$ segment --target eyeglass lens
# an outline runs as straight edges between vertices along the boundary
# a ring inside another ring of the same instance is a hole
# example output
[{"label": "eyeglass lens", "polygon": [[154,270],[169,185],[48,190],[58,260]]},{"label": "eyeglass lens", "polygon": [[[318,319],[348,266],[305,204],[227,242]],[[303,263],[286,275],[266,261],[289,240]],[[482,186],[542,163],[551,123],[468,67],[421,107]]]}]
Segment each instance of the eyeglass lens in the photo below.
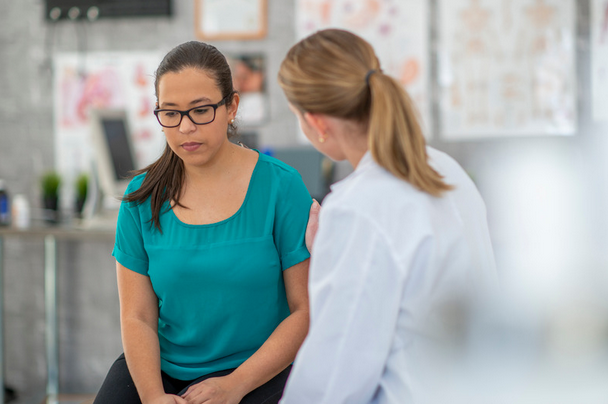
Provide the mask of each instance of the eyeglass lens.
[{"label": "eyeglass lens", "polygon": [[[213,121],[215,117],[215,109],[211,106],[201,106],[187,111],[187,113],[193,123],[201,125],[209,123]],[[186,112],[183,114],[178,111],[165,110],[163,111],[159,111],[158,116],[160,123],[164,126],[178,126],[181,122],[183,116]]]}]

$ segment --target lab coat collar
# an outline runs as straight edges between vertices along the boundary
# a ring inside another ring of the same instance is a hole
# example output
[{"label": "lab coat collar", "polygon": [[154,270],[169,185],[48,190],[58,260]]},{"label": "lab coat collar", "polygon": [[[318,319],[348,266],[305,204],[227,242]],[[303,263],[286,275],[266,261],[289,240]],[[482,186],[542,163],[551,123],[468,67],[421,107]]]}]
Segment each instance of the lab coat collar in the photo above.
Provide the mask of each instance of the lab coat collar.
[{"label": "lab coat collar", "polygon": [[370,151],[368,150],[363,156],[360,161],[355,170],[349,175],[343,179],[335,183],[330,186],[330,190],[333,192],[345,185],[365,171],[374,164],[374,161]]}]

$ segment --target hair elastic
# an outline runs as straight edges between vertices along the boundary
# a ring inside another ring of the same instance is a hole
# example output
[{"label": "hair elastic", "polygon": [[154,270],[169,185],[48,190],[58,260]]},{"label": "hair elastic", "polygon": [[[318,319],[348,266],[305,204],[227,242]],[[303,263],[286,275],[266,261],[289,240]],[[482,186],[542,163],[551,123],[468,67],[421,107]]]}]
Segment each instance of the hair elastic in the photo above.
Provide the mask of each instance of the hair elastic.
[{"label": "hair elastic", "polygon": [[378,70],[372,69],[368,71],[365,77],[365,81],[367,85],[368,87],[369,85],[369,79],[371,75],[377,71]]}]

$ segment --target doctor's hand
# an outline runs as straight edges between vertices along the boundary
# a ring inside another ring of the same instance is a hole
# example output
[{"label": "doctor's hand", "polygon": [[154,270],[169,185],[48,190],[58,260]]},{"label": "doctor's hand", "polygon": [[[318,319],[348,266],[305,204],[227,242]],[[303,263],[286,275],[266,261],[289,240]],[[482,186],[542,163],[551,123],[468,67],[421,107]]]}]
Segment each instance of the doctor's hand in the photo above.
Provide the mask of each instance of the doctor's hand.
[{"label": "doctor's hand", "polygon": [[308,250],[312,255],[312,248],[313,244],[318,228],[319,215],[321,207],[317,201],[313,199],[313,203],[310,208],[309,219],[305,235],[305,240]]},{"label": "doctor's hand", "polygon": [[239,404],[245,394],[240,391],[230,375],[226,376],[209,378],[189,387],[187,391],[182,396],[188,404]]}]

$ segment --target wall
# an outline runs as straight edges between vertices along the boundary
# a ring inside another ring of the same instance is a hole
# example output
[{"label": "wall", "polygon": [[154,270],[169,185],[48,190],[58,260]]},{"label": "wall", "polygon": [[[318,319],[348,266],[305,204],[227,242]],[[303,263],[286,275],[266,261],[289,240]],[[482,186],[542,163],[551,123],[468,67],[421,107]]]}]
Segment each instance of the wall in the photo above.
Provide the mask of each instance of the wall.
[{"label": "wall", "polygon": [[[558,273],[571,273],[606,267],[608,256],[602,247],[608,240],[606,215],[608,172],[605,155],[608,151],[608,124],[593,123],[590,116],[590,105],[588,0],[578,0],[578,26],[579,132],[573,137],[535,137],[454,142],[446,142],[436,137],[430,143],[455,157],[473,175],[486,202],[499,270],[506,277],[524,274],[532,279],[548,280]],[[86,35],[86,48],[91,51],[120,50],[156,50],[164,52],[179,43],[193,38],[193,1],[175,0],[175,16],[170,19],[153,18],[99,21],[93,24],[63,22],[52,28],[42,19],[43,5],[41,0],[0,1],[0,177],[6,180],[11,193],[24,193],[33,201],[38,201],[37,178],[45,169],[53,166],[52,77],[50,58],[53,52],[78,50],[77,35]],[[112,242],[90,242],[63,243],[59,249],[60,291],[61,390],[69,392],[91,392],[97,389],[114,358],[121,352],[114,267],[110,254]],[[6,381],[25,394],[43,390],[45,382],[42,244],[40,240],[13,239],[6,242],[4,299],[6,310]],[[293,30],[293,5],[291,1],[269,0],[269,35],[264,41],[215,43],[223,51],[260,51],[267,54],[271,121],[261,129],[262,143],[274,145],[295,143],[296,124],[274,79],[281,59],[295,38]]]}]

